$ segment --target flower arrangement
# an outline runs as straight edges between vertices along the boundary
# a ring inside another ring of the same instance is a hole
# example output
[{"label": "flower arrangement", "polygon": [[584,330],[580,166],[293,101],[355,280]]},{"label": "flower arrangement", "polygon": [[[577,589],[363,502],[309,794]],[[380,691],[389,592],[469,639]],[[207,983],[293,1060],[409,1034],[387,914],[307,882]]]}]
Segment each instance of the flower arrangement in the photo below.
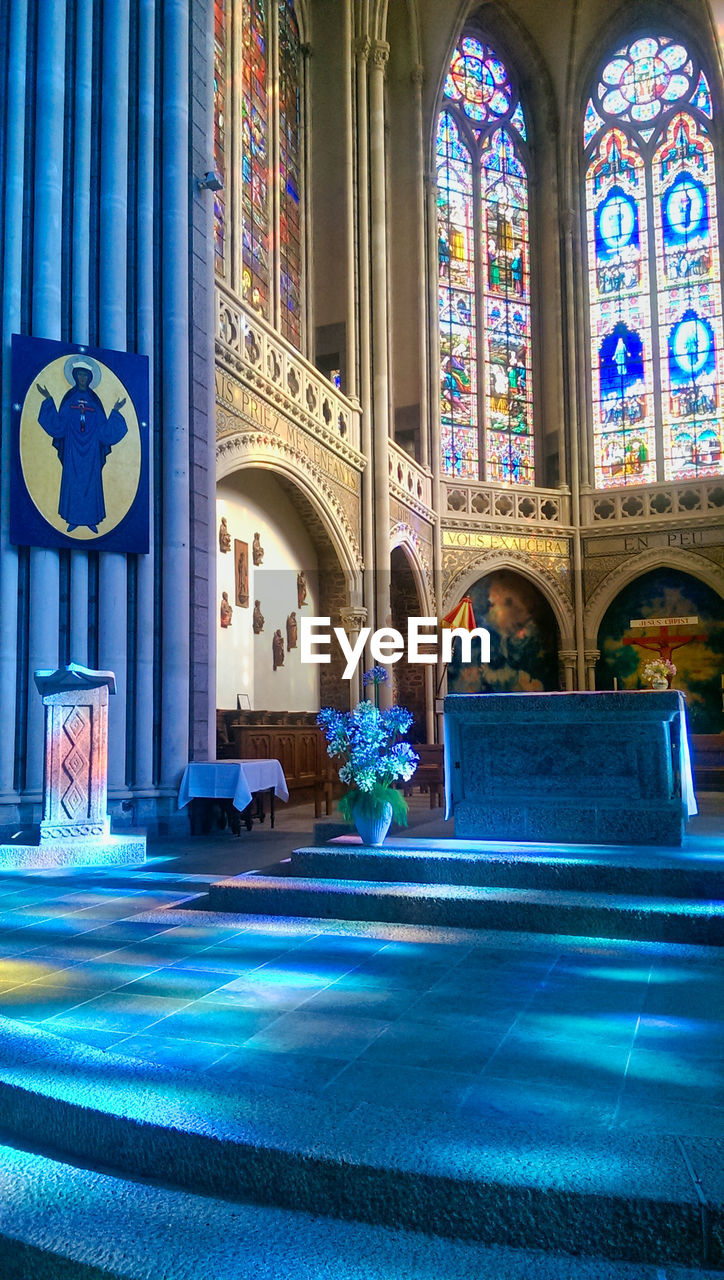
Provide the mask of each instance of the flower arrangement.
[{"label": "flower arrangement", "polygon": [[669,659],[659,658],[647,662],[643,668],[641,674],[642,679],[648,687],[652,687],[665,681],[668,687],[671,678],[676,674],[677,668]]},{"label": "flower arrangement", "polygon": [[[413,715],[403,707],[395,706],[382,710],[374,703],[364,699],[351,712],[342,712],[328,707],[320,711],[316,721],[327,738],[329,757],[342,759],[338,777],[350,788],[340,801],[340,811],[347,821],[355,821],[356,814],[371,818],[381,817],[387,805],[391,806],[393,820],[402,826],[407,824],[407,802],[401,792],[392,785],[398,781],[408,781],[414,774],[419,758],[409,743],[402,739],[412,725]],[[387,679],[387,672],[382,668],[374,668],[364,677],[364,683],[377,685]]]}]

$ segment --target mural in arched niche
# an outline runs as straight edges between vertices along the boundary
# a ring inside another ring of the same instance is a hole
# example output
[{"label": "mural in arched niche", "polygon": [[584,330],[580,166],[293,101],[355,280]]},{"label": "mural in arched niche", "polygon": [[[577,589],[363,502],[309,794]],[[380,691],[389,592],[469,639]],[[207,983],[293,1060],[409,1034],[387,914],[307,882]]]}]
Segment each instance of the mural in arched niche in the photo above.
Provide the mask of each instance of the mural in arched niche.
[{"label": "mural in arched niche", "polygon": [[472,600],[477,626],[489,629],[491,641],[491,662],[481,665],[479,641],[473,641],[472,662],[463,666],[460,661],[459,642],[455,643],[453,659],[448,671],[448,690],[452,693],[505,692],[538,692],[559,689],[558,660],[558,633],[553,610],[539,589],[525,577],[507,569],[493,572],[477,580],[468,591]]},{"label": "mural in arched niche", "polygon": [[[672,568],[657,568],[635,579],[626,586],[608,608],[599,628],[598,644],[601,654],[597,670],[597,688],[612,689],[615,677],[619,688],[636,689],[642,687],[641,673],[647,661],[661,655],[670,657],[677,669],[671,686],[686,693],[690,727],[696,733],[718,733],[724,726],[722,711],[722,676],[724,672],[724,602],[711,587],[690,575]],[[684,625],[671,622],[667,627],[631,628],[631,621],[647,619],[698,618],[697,624]],[[634,643],[637,639],[659,644],[659,649]]]}]

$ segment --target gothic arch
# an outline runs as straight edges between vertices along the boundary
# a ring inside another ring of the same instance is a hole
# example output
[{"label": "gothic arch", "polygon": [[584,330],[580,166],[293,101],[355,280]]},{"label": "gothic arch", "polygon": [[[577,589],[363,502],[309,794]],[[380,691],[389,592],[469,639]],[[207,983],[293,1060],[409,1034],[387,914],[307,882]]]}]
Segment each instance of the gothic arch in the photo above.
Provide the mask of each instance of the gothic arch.
[{"label": "gothic arch", "polygon": [[304,455],[278,438],[253,429],[241,430],[218,441],[216,448],[216,475],[217,481],[225,478],[242,469],[257,467],[269,470],[289,481],[297,488],[312,508],[321,523],[352,589],[359,584],[362,562],[358,539],[348,514],[337,495]]},{"label": "gothic arch", "polygon": [[591,645],[595,645],[601,623],[608,608],[614,600],[628,584],[648,571],[659,568],[677,569],[705,583],[724,599],[724,569],[701,555],[677,548],[662,548],[645,551],[618,566],[600,583],[586,606],[584,614],[584,633]]},{"label": "gothic arch", "polygon": [[561,649],[574,647],[575,623],[573,610],[563,594],[552,573],[531,567],[529,558],[509,552],[503,555],[481,556],[467,562],[446,584],[443,596],[443,611],[453,606],[463,595],[467,594],[475,581],[498,570],[509,570],[525,578],[538,589],[553,611],[558,626]]},{"label": "gothic arch", "polygon": [[427,616],[435,616],[435,591],[430,566],[421,542],[411,527],[406,524],[398,523],[392,530],[390,544],[390,553],[397,548],[403,549],[414,579],[421,611]]}]

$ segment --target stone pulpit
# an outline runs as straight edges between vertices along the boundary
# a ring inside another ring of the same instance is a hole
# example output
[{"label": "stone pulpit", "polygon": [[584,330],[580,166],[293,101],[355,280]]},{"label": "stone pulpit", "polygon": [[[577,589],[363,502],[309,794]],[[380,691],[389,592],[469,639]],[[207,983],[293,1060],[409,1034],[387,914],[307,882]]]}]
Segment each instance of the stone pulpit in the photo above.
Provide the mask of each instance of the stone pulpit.
[{"label": "stone pulpit", "polygon": [[55,843],[61,840],[101,839],[110,835],[110,819],[107,813],[108,696],[116,691],[115,674],[108,671],[94,671],[72,663],[54,671],[35,671],[35,683],[42,697],[45,710],[45,752],[43,814],[40,825],[40,843]]},{"label": "stone pulpit", "polygon": [[681,845],[686,818],[696,810],[691,781],[683,695],[675,691],[625,691],[621,692],[449,695],[445,700],[445,756],[447,816],[454,816],[456,837],[491,840],[586,844]]},{"label": "stone pulpit", "polygon": [[45,708],[45,745],[43,806],[40,827],[18,831],[12,843],[0,845],[0,869],[17,869],[59,866],[88,866],[134,864],[145,861],[147,840],[142,833],[110,835],[110,818],[107,812],[107,775],[109,694],[115,693],[115,673],[93,670],[71,663],[56,670],[35,671],[34,678]]}]

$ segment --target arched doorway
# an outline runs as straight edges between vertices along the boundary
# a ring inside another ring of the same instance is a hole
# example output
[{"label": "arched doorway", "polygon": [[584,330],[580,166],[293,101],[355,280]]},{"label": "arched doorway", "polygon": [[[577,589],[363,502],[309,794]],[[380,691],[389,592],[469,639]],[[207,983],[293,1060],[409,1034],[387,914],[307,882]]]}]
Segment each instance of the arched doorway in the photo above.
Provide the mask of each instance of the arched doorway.
[{"label": "arched doorway", "polygon": [[559,689],[558,630],[553,609],[543,594],[530,579],[512,570],[500,569],[479,578],[469,589],[477,626],[486,628],[490,633],[491,648],[490,663],[481,663],[479,641],[473,641],[472,662],[463,665],[460,660],[460,647],[456,642],[448,674],[448,692],[453,693],[504,692],[538,692]]},{"label": "arched doorway", "polygon": [[[402,658],[392,666],[392,688],[394,701],[410,710],[414,718],[409,737],[411,742],[422,743],[428,741],[428,703],[430,695],[431,667],[420,663],[411,664],[406,660],[406,648]],[[409,617],[427,616],[427,612],[421,601],[410,560],[401,545],[392,550],[390,560],[390,597],[392,626],[406,638]]]},{"label": "arched doorway", "polygon": [[[677,669],[671,686],[686,693],[690,728],[694,733],[708,734],[721,732],[724,725],[722,710],[722,679],[724,675],[724,601],[710,586],[677,568],[658,567],[630,581],[610,604],[599,626],[598,647],[601,655],[597,663],[596,682],[599,689],[612,689],[616,680],[618,688],[641,688],[644,664],[662,653],[670,657]],[[648,619],[657,620],[647,627],[632,627],[631,622],[643,622]],[[694,618],[698,621],[686,624],[680,620]]]},{"label": "arched doorway", "polygon": [[349,706],[349,688],[341,678],[344,661],[338,646],[331,646],[331,663],[322,665],[301,662],[300,630],[303,617],[330,616],[333,626],[340,624],[340,610],[349,603],[351,582],[343,571],[328,531],[306,495],[290,478],[265,466],[245,466],[219,479],[217,486],[217,601],[216,605],[217,709],[275,713],[296,712],[316,713],[321,705]]}]

